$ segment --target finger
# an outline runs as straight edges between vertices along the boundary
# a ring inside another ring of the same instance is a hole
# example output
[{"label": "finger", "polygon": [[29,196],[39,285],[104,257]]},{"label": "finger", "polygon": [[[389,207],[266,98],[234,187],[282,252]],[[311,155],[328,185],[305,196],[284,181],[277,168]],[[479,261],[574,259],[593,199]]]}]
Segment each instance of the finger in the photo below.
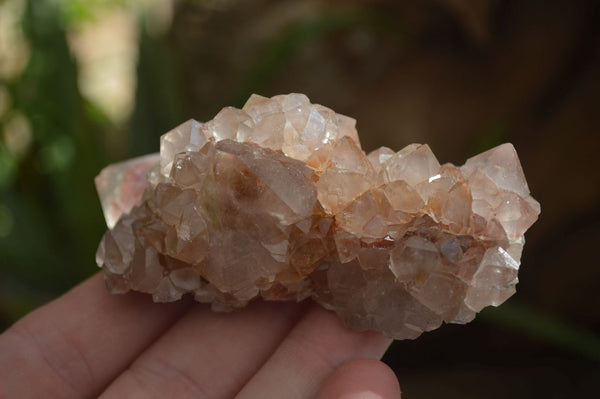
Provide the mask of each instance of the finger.
[{"label": "finger", "polygon": [[335,314],[315,305],[302,319],[290,333],[265,364],[236,397],[240,399],[252,399],[262,397],[277,398],[301,399],[314,397],[325,378],[342,364],[353,359],[364,358],[379,359],[392,341],[378,333],[372,332],[357,333],[345,329]]},{"label": "finger", "polygon": [[172,304],[154,304],[149,296],[137,294],[111,295],[107,292],[102,276],[97,274],[56,300],[33,312],[16,323],[0,336],[0,373],[3,377],[0,392],[8,392],[7,397],[82,397],[95,396],[119,374],[142,351],[183,314],[189,304],[188,300]]},{"label": "finger", "polygon": [[241,311],[230,313],[213,313],[206,305],[197,305],[159,340],[140,356],[107,390],[101,397],[106,398],[163,398],[167,397],[186,398],[190,397],[217,398],[232,398],[272,353],[297,321],[305,306],[291,303],[278,303],[258,302]]},{"label": "finger", "polygon": [[351,362],[344,364],[328,377],[318,394],[317,399],[400,399],[401,395],[400,388],[398,381],[394,373],[388,366],[381,362],[376,360],[356,360]]}]

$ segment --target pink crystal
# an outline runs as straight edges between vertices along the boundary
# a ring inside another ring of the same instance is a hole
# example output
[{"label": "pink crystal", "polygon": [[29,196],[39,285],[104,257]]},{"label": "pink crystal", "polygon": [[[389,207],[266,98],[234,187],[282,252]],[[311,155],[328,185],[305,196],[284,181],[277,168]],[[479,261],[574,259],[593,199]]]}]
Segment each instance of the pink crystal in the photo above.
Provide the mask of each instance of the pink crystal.
[{"label": "pink crystal", "polygon": [[360,146],[354,120],[320,105],[314,105],[301,93],[266,98],[253,94],[242,109],[226,107],[207,123],[188,121],[162,136],[160,157],[153,155],[106,167],[96,180],[109,230],[102,239],[97,254],[97,264],[102,267],[111,293],[123,293],[132,290],[150,293],[157,302],[173,301],[190,292],[199,302],[211,302],[213,310],[224,311],[242,307],[254,299],[299,301],[310,297],[338,314],[348,327],[358,331],[373,329],[397,339],[415,338],[423,332],[438,328],[443,322],[468,323],[484,306],[498,306],[514,293],[525,231],[535,222],[541,207],[531,196],[513,145],[507,143],[467,160],[465,166],[440,165],[428,145],[411,144],[397,153],[384,147],[365,155]]},{"label": "pink crystal", "polygon": [[107,224],[109,228],[113,227],[122,214],[130,212],[133,207],[141,202],[143,192],[150,184],[147,178],[149,172],[158,162],[159,158],[159,154],[152,154],[111,165],[103,169],[99,175],[95,178],[95,182]]}]

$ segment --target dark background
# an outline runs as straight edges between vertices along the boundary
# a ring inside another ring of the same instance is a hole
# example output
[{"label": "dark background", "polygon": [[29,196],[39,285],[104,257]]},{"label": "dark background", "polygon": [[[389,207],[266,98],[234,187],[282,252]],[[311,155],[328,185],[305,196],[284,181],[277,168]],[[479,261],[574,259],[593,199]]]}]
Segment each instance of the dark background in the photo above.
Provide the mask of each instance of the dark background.
[{"label": "dark background", "polygon": [[[107,163],[158,150],[158,136],[186,119],[209,120],[225,105],[241,106],[251,92],[267,95],[302,91],[312,100],[357,119],[363,148],[370,150],[382,145],[398,150],[411,142],[428,143],[441,161],[462,164],[467,157],[509,140],[518,150],[533,195],[543,206],[540,218],[527,234],[517,294],[499,308],[487,308],[470,326],[445,326],[414,341],[395,342],[384,360],[396,371],[406,398],[598,398],[600,377],[600,119],[600,3],[593,1],[434,0],[410,2],[388,1],[213,0],[197,1],[100,1],[0,0],[0,328],[5,328],[24,313],[53,298],[96,271],[94,252],[105,227],[92,179]],[[95,97],[84,88],[95,67],[100,94]],[[107,44],[113,61],[85,56],[85,48],[98,55]],[[101,104],[110,95],[117,99],[114,103]]]}]

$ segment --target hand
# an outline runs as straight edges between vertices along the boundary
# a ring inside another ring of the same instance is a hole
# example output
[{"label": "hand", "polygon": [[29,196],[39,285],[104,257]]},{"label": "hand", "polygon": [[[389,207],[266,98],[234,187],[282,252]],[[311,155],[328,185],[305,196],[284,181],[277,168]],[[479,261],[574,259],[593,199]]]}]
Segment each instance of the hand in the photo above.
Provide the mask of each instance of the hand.
[{"label": "hand", "polygon": [[0,398],[83,398],[87,397],[118,398],[186,398],[295,399],[364,398],[394,399],[400,397],[400,390],[393,372],[378,360],[390,344],[389,340],[374,332],[356,333],[344,329],[336,315],[308,302],[299,304],[256,302],[241,311],[230,313],[212,313],[208,306],[194,303],[190,299],[168,304],[154,304],[148,295],[131,293],[123,296],[108,294],[99,273],[73,289],[60,298],[35,311],[16,323],[0,336]]}]

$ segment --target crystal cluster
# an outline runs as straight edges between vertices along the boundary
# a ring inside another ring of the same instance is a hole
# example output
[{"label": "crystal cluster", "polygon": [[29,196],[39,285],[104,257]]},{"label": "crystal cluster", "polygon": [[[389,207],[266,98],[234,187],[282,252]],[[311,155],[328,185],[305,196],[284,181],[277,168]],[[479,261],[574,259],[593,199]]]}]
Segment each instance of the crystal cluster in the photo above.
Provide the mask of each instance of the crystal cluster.
[{"label": "crystal cluster", "polygon": [[514,293],[525,231],[536,221],[541,206],[531,197],[514,146],[505,144],[469,159],[464,166],[440,165],[427,145],[412,144],[397,152],[384,147],[365,155],[360,146],[354,120],[312,103],[302,93],[271,97],[251,96],[242,109],[225,108],[207,123],[189,120],[161,137],[160,153],[107,167],[96,179],[109,230],[102,239],[97,254],[97,264],[103,268],[110,292],[121,293],[131,290],[151,293],[155,302],[173,301],[190,292],[199,302],[211,302],[213,310],[226,311],[244,306],[253,299],[300,301],[310,297],[337,314],[351,330],[377,330],[396,339],[414,338],[440,326],[442,322],[467,323],[486,305],[498,306]]}]

